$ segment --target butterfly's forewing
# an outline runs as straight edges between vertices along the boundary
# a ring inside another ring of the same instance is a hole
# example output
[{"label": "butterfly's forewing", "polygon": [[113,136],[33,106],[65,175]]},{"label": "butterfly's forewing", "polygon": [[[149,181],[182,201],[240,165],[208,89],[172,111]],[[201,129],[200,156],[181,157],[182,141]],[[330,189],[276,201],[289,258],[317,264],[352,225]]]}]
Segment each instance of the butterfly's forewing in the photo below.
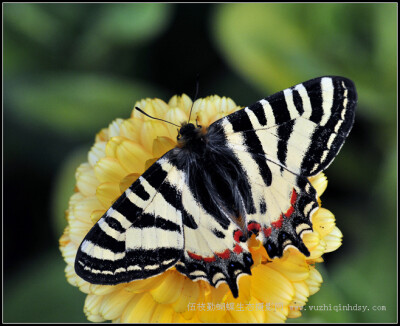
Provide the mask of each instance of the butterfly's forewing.
[{"label": "butterfly's forewing", "polygon": [[161,158],[130,186],[94,226],[85,237],[78,250],[75,262],[75,272],[84,279],[95,284],[115,284],[138,279],[144,279],[161,273],[175,264],[182,255],[184,244],[180,193],[171,185],[170,180],[173,176],[167,159]]},{"label": "butterfly's forewing", "polygon": [[228,143],[244,146],[245,150],[253,154],[260,171],[264,171],[264,161],[256,157],[258,155],[283,167],[298,175],[309,176],[314,175],[323,170],[332,162],[342,146],[353,125],[357,95],[353,82],[343,77],[324,77],[311,80],[277,93],[230,115],[214,123],[209,129],[222,126]]}]

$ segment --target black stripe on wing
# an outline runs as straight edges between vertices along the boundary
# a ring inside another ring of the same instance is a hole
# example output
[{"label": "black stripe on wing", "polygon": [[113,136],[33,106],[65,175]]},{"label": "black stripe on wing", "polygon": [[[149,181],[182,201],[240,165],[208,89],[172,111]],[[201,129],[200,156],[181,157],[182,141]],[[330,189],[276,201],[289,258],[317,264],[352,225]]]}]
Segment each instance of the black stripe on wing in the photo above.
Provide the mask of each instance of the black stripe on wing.
[{"label": "black stripe on wing", "polygon": [[[317,126],[312,136],[312,141],[304,158],[301,167],[303,175],[314,175],[327,168],[337,155],[350,131],[354,123],[355,111],[357,100],[357,93],[353,82],[349,79],[336,77],[332,79],[334,88],[333,103],[329,120],[322,126]],[[310,98],[317,98],[318,94],[316,90],[310,91]],[[309,90],[312,87],[308,86]],[[307,83],[305,85],[307,89]]]}]

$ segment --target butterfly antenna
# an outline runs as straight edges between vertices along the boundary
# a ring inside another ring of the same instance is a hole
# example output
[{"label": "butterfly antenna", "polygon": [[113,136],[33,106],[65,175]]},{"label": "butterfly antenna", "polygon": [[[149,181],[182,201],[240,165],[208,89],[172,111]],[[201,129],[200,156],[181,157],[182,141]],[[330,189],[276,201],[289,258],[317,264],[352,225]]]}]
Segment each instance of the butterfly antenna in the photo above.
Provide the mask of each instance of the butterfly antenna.
[{"label": "butterfly antenna", "polygon": [[171,124],[180,128],[180,126],[171,122],[167,121],[166,120],[153,117],[141,110],[140,108],[136,107],[134,108],[143,114],[153,119],[165,122]]},{"label": "butterfly antenna", "polygon": [[188,124],[190,121],[191,115],[194,103],[197,99],[199,88],[199,74],[197,74],[196,77],[196,89],[194,99],[192,103],[192,104],[189,115]]}]

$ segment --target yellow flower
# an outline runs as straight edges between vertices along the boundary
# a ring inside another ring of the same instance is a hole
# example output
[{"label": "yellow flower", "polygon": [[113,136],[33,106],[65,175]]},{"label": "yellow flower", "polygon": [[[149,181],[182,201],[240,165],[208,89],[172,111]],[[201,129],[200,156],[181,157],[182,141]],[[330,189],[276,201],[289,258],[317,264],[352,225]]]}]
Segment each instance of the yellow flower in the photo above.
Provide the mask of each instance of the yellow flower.
[{"label": "yellow flower", "polygon": [[[112,286],[90,284],[76,275],[74,269],[74,263],[77,250],[81,242],[87,233],[118,197],[158,158],[177,145],[177,128],[169,124],[149,118],[134,109],[131,117],[125,120],[117,119],[97,134],[95,142],[88,155],[88,162],[81,164],[76,171],[76,189],[70,199],[67,214],[68,225],[60,239],[60,248],[67,265],[65,269],[67,280],[87,295],[84,307],[84,312],[90,321],[98,322],[108,320],[115,322],[247,322],[282,322],[289,318],[300,317],[302,308],[306,303],[309,296],[317,292],[322,282],[321,276],[314,265],[323,261],[321,254],[336,250],[341,244],[342,234],[336,226],[333,214],[326,209],[320,207],[314,214],[312,219],[314,232],[303,235],[303,240],[310,252],[310,256],[306,257],[297,250],[292,248],[287,249],[281,258],[271,260],[261,243],[253,236],[247,241],[254,261],[251,271],[252,275],[243,275],[239,281],[239,297],[235,299],[225,283],[216,288],[203,281],[194,282],[172,268],[160,275],[150,278]],[[159,99],[146,99],[134,104],[150,115],[176,123],[186,122],[193,102],[187,95],[172,97],[168,104]],[[203,126],[208,126],[214,121],[240,109],[230,98],[211,96],[204,99],[198,99],[193,105],[191,118]],[[327,185],[326,177],[321,173],[310,179],[320,198]]]}]

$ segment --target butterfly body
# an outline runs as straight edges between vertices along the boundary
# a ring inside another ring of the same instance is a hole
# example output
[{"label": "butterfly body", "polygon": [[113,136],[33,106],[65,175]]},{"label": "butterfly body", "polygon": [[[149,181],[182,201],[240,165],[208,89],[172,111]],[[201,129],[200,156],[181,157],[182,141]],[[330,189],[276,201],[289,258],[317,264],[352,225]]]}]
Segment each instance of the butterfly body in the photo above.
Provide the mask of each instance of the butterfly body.
[{"label": "butterfly body", "polygon": [[354,84],[350,80],[340,77],[320,77],[295,86],[266,98],[215,122],[206,128],[189,123],[181,126],[178,136],[178,146],[168,152],[156,162],[136,181],[129,187],[96,224],[84,239],[77,253],[75,268],[78,275],[94,284],[115,284],[157,275],[174,266],[181,273],[193,280],[204,280],[216,287],[226,282],[235,298],[239,295],[238,280],[241,275],[250,274],[253,262],[247,243],[252,233],[263,244],[270,258],[281,257],[285,248],[294,247],[308,257],[309,252],[302,240],[303,233],[312,232],[312,215],[318,207],[316,191],[308,181],[308,177],[316,174],[327,167],[338,153],[353,124],[356,95]]}]

